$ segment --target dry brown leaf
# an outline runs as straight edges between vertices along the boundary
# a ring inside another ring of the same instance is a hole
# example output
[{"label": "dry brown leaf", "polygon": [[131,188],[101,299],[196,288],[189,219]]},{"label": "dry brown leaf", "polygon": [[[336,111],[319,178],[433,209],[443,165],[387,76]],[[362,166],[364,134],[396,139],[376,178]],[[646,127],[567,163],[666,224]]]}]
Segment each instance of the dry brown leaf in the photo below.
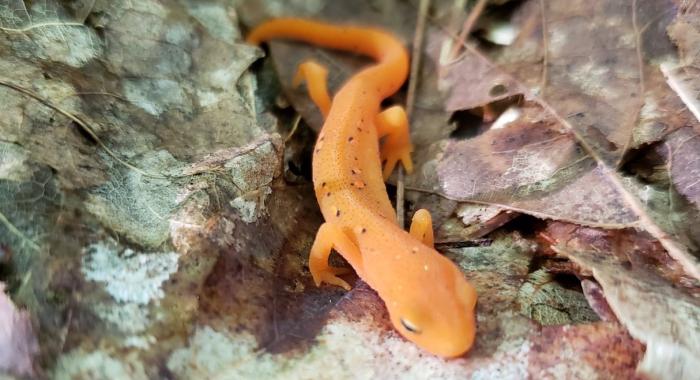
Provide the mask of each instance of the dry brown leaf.
[{"label": "dry brown leaf", "polygon": [[678,16],[669,27],[669,34],[678,46],[681,66],[673,68],[671,64],[661,67],[669,85],[694,115],[696,122],[692,124],[694,128],[687,127],[671,135],[667,140],[668,156],[666,160],[670,170],[671,181],[682,195],[693,203],[696,210],[700,208],[700,139],[700,106],[700,71],[697,67],[700,63],[700,9],[696,6],[685,6],[681,5]]},{"label": "dry brown leaf", "polygon": [[698,17],[700,10],[695,2],[686,2],[682,1],[676,4],[679,9],[676,17],[668,28],[668,32],[670,36],[679,49],[679,57],[682,64],[687,65],[693,65],[700,62],[700,20]]},{"label": "dry brown leaf", "polygon": [[698,316],[700,305],[697,296],[698,288],[697,284],[688,285],[686,289],[675,286],[662,276],[668,277],[658,262],[659,254],[645,258],[639,256],[651,251],[642,235],[632,239],[618,234],[573,226],[569,227],[554,223],[547,231],[557,244],[552,248],[592,273],[593,277],[599,282],[608,304],[621,324],[627,328],[631,336],[647,346],[638,370],[652,378],[690,378],[700,370],[700,320]]},{"label": "dry brown leaf", "polygon": [[[691,157],[681,159],[685,181],[674,180],[675,187],[667,187],[664,183],[648,184],[617,170],[629,148],[672,138],[675,132],[688,123],[697,124],[682,103],[663,82],[658,67],[647,62],[653,58],[666,56],[670,51],[663,26],[669,22],[668,11],[657,15],[661,2],[645,1],[626,5],[610,2],[597,3],[595,7],[582,4],[544,6],[547,39],[542,39],[541,32],[524,29],[528,34],[521,36],[516,44],[496,55],[488,71],[493,79],[496,66],[511,72],[518,81],[510,81],[508,92],[530,87],[524,94],[533,101],[514,106],[515,119],[496,131],[490,130],[475,138],[448,144],[438,166],[438,182],[430,179],[418,184],[457,200],[482,202],[529,213],[536,216],[606,227],[634,226],[644,228],[657,238],[675,259],[679,261],[692,276],[699,278],[697,227],[700,217],[696,206],[689,211],[672,199],[694,183],[692,172],[699,163]],[[486,58],[469,47],[459,62],[450,65],[449,70],[458,70],[463,77],[471,73],[470,68],[487,66]],[[529,2],[523,6],[516,19],[524,26],[527,20],[542,16],[541,3]],[[559,140],[526,126],[545,128],[560,135]],[[450,108],[458,108],[459,96],[451,96]],[[572,43],[577,35],[593,36],[580,43]],[[465,108],[473,107],[474,94],[465,99]],[[600,22],[599,33],[587,32]],[[541,62],[545,42],[544,68]],[[533,75],[539,70],[545,77]]]},{"label": "dry brown leaf", "polygon": [[671,134],[666,141],[669,152],[669,157],[667,161],[670,166],[669,175],[671,176],[671,180],[678,192],[693,204],[695,210],[700,210],[700,135],[694,130],[690,128],[683,128]]},{"label": "dry brown leaf", "polygon": [[605,299],[604,291],[597,282],[586,279],[585,278],[581,283],[585,296],[590,306],[603,321],[610,322],[618,322],[617,318]]},{"label": "dry brown leaf", "polygon": [[604,378],[629,379],[643,379],[636,371],[637,364],[644,353],[644,346],[630,337],[628,333],[617,323],[601,322],[593,324],[572,326],[558,326],[544,327],[539,334],[533,334],[528,373],[532,379],[581,379]]},{"label": "dry brown leaf", "polygon": [[468,60],[463,57],[453,62],[446,61],[442,56],[444,50],[438,50],[442,45],[443,40],[435,33],[428,48],[432,58],[437,58],[436,63],[440,68],[441,75],[440,82],[440,91],[448,93],[444,106],[446,111],[451,112],[481,107],[490,103],[505,99],[512,96],[522,94],[524,91],[520,84],[511,76],[485,59]]},{"label": "dry brown leaf", "polygon": [[[513,21],[523,32],[512,46],[499,52],[495,58],[496,63],[529,87],[563,119],[571,126],[578,139],[592,155],[607,165],[618,167],[633,142],[636,131],[650,109],[658,113],[658,98],[663,96],[653,79],[660,76],[657,67],[648,63],[672,55],[674,50],[664,29],[675,16],[671,3],[663,0],[640,0],[631,2],[604,1],[593,4],[582,0],[564,3],[530,2],[519,10]],[[524,28],[531,20],[539,27],[528,29]]]},{"label": "dry brown leaf", "polygon": [[566,220],[582,224],[603,226],[617,228],[635,223],[637,218],[630,208],[626,207],[624,198],[602,169],[595,164],[576,143],[572,136],[561,129],[560,125],[538,106],[533,104],[527,104],[520,108],[520,118],[501,129],[492,129],[472,139],[449,142],[437,167],[439,191],[456,200],[473,201],[504,207],[546,218]]}]

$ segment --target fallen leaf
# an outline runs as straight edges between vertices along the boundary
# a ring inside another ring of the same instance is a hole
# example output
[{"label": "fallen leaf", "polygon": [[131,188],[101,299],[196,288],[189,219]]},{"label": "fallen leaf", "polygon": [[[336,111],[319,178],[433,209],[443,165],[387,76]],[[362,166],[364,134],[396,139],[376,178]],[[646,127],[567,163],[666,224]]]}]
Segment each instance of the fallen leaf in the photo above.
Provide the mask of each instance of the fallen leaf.
[{"label": "fallen leaf", "polygon": [[[498,67],[513,74],[528,101],[515,107],[520,117],[496,130],[491,129],[474,138],[449,143],[443,153],[439,153],[438,182],[429,178],[418,183],[417,187],[443,194],[454,200],[479,202],[529,213],[534,216],[574,222],[586,225],[616,228],[631,226],[644,228],[659,240],[673,257],[694,277],[700,278],[700,266],[697,259],[697,207],[689,212],[681,205],[670,201],[678,191],[687,191],[688,182],[674,189],[658,184],[647,184],[616,169],[631,147],[671,138],[685,123],[698,124],[678,100],[669,100],[670,89],[664,86],[660,92],[647,91],[646,85],[663,83],[658,67],[647,63],[647,59],[668,54],[665,31],[657,26],[671,22],[665,13],[660,19],[651,16],[662,4],[649,1],[634,6],[602,3],[595,7],[551,5],[544,9],[547,21],[546,38],[528,35],[522,37],[520,44],[505,50],[490,63],[490,71]],[[470,68],[487,65],[487,58],[473,48],[467,48],[459,63],[452,64],[449,68],[467,74]],[[605,24],[604,31],[582,45],[563,43],[592,26],[591,22]],[[522,19],[540,17],[543,11],[538,3],[530,2],[522,8]],[[645,20],[645,38],[637,41],[638,21],[608,22],[608,18],[620,21],[622,14]],[[658,104],[675,107],[683,117],[677,117],[667,108],[658,108]],[[644,128],[661,128],[663,133],[639,132]],[[608,33],[616,37],[609,41],[595,40]],[[535,68],[545,76],[533,82]],[[456,109],[459,98],[453,96],[450,107]],[[474,106],[471,95],[465,102],[465,108]],[[663,41],[650,47],[642,41]],[[642,55],[637,46],[651,49]],[[581,54],[592,57],[585,61],[578,59]],[[545,50],[545,67],[540,61]],[[551,44],[553,36],[562,40]],[[697,165],[691,154],[690,165]],[[653,123],[660,118],[665,124]]]},{"label": "fallen leaf", "polygon": [[530,377],[540,379],[572,379],[595,378],[610,378],[643,379],[636,371],[637,364],[644,353],[644,346],[630,337],[626,331],[619,324],[606,322],[599,322],[594,324],[570,326],[550,326],[542,328],[542,331],[532,337],[532,345],[528,370]]},{"label": "fallen leaf", "polygon": [[542,27],[531,29],[521,28],[526,34],[520,36],[513,45],[494,54],[496,64],[508,71],[537,94],[568,126],[590,154],[606,165],[614,167],[619,166],[631,145],[639,121],[644,118],[643,107],[653,106],[654,99],[664,95],[648,82],[661,74],[651,62],[655,59],[662,59],[673,53],[673,46],[664,29],[674,17],[671,1],[648,0],[623,3],[612,1],[599,2],[593,6],[581,0],[565,4],[532,2],[520,8],[513,22],[518,26],[523,26],[532,18]]},{"label": "fallen leaf", "polygon": [[[634,260],[639,255],[626,244],[622,244],[614,238],[614,234],[588,229],[576,229],[563,230],[557,226],[549,229],[557,244],[552,248],[562,255],[569,258],[582,267],[589,270],[601,286],[608,304],[621,324],[627,328],[631,336],[646,345],[644,356],[638,367],[641,372],[653,378],[686,378],[700,369],[700,321],[697,317],[700,310],[700,303],[697,298],[697,284],[690,286],[687,291],[674,285],[660,275],[659,266]],[[631,246],[638,246],[635,242]]]},{"label": "fallen leaf", "polygon": [[616,185],[607,176],[604,168],[599,167],[566,132],[538,106],[521,107],[520,119],[499,130],[492,129],[472,139],[451,141],[447,146],[437,168],[439,191],[450,198],[463,201],[476,201],[542,217],[571,221],[582,224],[612,227],[620,227],[636,223],[637,217],[625,204],[625,200]]}]

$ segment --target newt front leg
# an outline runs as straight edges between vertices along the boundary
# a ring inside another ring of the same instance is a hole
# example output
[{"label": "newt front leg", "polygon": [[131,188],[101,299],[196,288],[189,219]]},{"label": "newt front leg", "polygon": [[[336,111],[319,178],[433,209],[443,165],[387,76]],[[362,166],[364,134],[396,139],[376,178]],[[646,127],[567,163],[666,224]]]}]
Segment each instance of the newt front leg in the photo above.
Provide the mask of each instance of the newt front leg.
[{"label": "newt front leg", "polygon": [[310,252],[309,263],[309,267],[316,286],[320,286],[323,282],[342,287],[347,290],[351,289],[350,285],[345,281],[337,276],[348,271],[342,268],[331,267],[328,263],[328,259],[331,253],[331,249],[335,248],[352,266],[361,277],[362,259],[360,251],[340,227],[332,223],[325,222],[319,229]]},{"label": "newt front leg", "polygon": [[389,177],[398,161],[401,161],[407,173],[411,174],[413,167],[410,155],[413,149],[410,139],[408,120],[406,113],[403,107],[399,106],[393,106],[381,112],[377,116],[375,120],[378,135],[380,138],[386,136],[385,140],[380,149],[381,160],[385,162],[383,170],[383,176],[385,180]]},{"label": "newt front leg", "polygon": [[430,213],[425,209],[420,209],[414,213],[410,227],[410,234],[427,246],[432,248],[434,245],[434,236],[432,224],[432,219]]}]

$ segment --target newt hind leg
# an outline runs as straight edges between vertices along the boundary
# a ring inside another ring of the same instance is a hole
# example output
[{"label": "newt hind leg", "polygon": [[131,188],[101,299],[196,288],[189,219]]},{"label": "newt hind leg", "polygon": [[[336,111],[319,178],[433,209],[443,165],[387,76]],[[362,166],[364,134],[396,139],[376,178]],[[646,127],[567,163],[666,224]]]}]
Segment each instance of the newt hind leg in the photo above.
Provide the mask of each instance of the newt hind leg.
[{"label": "newt hind leg", "polygon": [[383,162],[385,162],[383,170],[383,176],[385,180],[389,177],[395,166],[400,160],[407,173],[411,174],[413,167],[410,155],[413,149],[410,139],[408,120],[406,113],[403,107],[399,106],[393,106],[381,112],[377,116],[375,120],[378,136],[380,137],[387,136],[380,149],[380,155]]},{"label": "newt hind leg", "polygon": [[322,65],[312,60],[308,60],[300,64],[293,80],[293,86],[296,87],[300,85],[302,81],[306,81],[307,85],[307,89],[310,97],[319,109],[325,119],[329,112],[331,104],[331,99],[327,87],[327,83],[328,69]]},{"label": "newt hind leg", "polygon": [[330,267],[328,260],[331,253],[331,249],[335,248],[353,267],[359,274],[361,273],[362,263],[361,253],[357,247],[339,226],[328,222],[321,225],[318,231],[310,253],[309,262],[309,267],[316,286],[320,286],[323,282],[342,287],[347,290],[351,289],[350,285],[345,281],[336,275],[348,272],[345,268]]}]

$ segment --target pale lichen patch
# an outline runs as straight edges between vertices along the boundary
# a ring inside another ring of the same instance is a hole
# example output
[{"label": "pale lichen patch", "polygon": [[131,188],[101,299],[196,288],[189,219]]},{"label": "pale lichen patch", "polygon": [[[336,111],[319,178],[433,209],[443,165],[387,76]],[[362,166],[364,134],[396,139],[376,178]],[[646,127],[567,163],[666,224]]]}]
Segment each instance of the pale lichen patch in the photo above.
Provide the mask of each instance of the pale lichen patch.
[{"label": "pale lichen patch", "polygon": [[188,7],[190,14],[205,27],[210,34],[215,37],[228,42],[241,38],[241,34],[237,27],[233,25],[232,21],[225,7],[221,4],[198,2],[188,2],[183,5]]},{"label": "pale lichen patch", "polygon": [[157,116],[173,108],[188,109],[192,108],[191,102],[187,96],[184,88],[176,81],[168,79],[155,79],[141,78],[139,79],[130,79],[124,80],[123,84],[125,95],[131,102],[151,115]]},{"label": "pale lichen patch", "polygon": [[144,349],[149,348],[157,339],[146,331],[152,326],[152,320],[149,309],[145,306],[135,303],[130,302],[128,303],[101,303],[95,304],[92,308],[96,315],[105,322],[107,323],[110,330],[116,328],[116,331],[122,334],[121,344],[125,347]]},{"label": "pale lichen patch", "polygon": [[137,303],[109,304],[100,303],[93,306],[93,311],[104,321],[110,323],[120,331],[126,333],[136,334],[145,331],[151,324],[148,310]]},{"label": "pale lichen patch", "polygon": [[252,223],[258,220],[258,215],[257,211],[258,207],[257,203],[253,201],[245,199],[244,197],[235,197],[230,203],[231,207],[237,210],[243,221],[247,223]]},{"label": "pale lichen patch", "polygon": [[127,363],[116,358],[107,352],[99,350],[87,352],[81,349],[76,349],[67,354],[60,357],[53,372],[52,378],[58,380],[87,379],[122,379],[143,380],[148,379],[143,364],[135,358],[131,358]]},{"label": "pale lichen patch", "polygon": [[[274,373],[270,368],[273,363],[267,355],[255,356],[255,341],[252,336],[242,335],[234,337],[226,333],[217,331],[208,326],[197,328],[190,339],[189,346],[175,350],[167,361],[167,368],[173,372],[178,379],[201,378],[218,378],[223,379],[248,378],[255,372],[259,377],[264,373],[269,374]],[[242,376],[247,373],[247,377]]]},{"label": "pale lichen patch", "polygon": [[129,248],[120,251],[119,247],[113,242],[104,243],[100,242],[87,247],[82,263],[82,271],[86,279],[103,283],[107,292],[118,302],[131,302],[137,304],[145,305],[150,302],[164,297],[162,286],[178,268],[178,256],[175,252],[152,253],[138,253]]},{"label": "pale lichen patch", "polygon": [[92,28],[80,26],[54,26],[56,27],[46,28],[40,33],[34,33],[32,37],[32,45],[35,49],[34,53],[40,58],[65,64],[74,67],[82,67],[93,59],[102,55],[103,46],[101,41]]}]

